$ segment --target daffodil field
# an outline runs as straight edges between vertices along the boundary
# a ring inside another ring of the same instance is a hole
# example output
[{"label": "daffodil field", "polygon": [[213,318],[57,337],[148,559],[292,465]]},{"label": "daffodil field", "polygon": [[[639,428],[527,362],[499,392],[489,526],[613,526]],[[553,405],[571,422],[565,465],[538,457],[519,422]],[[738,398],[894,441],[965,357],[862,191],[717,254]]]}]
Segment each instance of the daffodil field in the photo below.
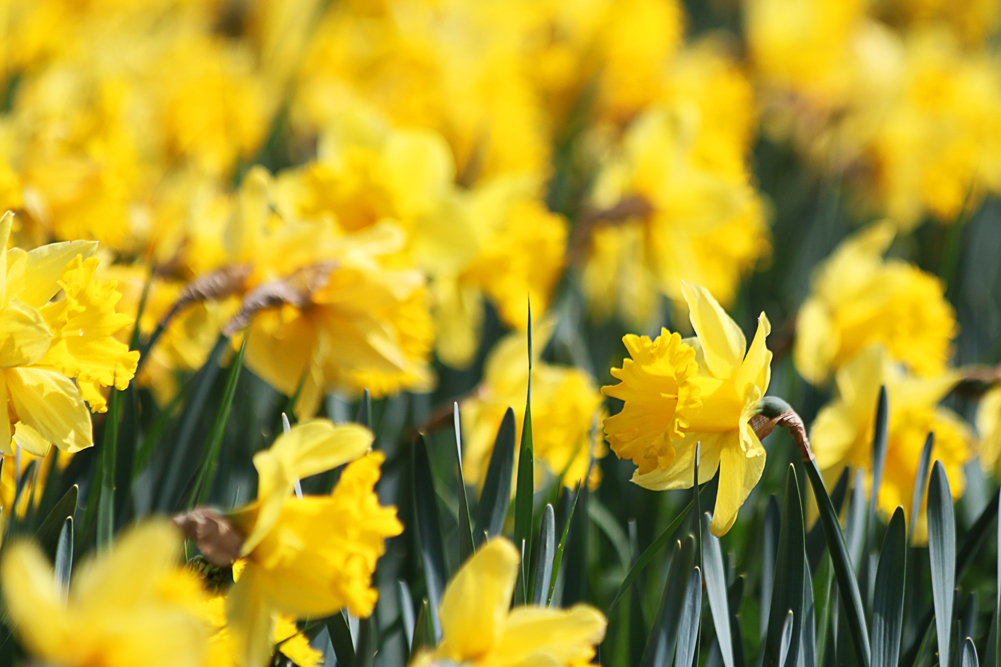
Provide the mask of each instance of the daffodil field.
[{"label": "daffodil field", "polygon": [[998,667],[1001,663],[1001,9],[999,0],[0,0],[0,402],[0,667],[584,667]]}]

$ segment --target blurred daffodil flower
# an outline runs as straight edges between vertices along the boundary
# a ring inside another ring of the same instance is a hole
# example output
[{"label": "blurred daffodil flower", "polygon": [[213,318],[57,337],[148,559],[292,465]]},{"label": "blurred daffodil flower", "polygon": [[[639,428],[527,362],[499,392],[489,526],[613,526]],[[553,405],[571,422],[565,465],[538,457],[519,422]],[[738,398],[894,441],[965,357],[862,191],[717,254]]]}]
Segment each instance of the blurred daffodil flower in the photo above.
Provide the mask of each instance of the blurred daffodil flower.
[{"label": "blurred daffodil flower", "polygon": [[443,638],[435,651],[421,654],[411,665],[430,665],[439,660],[481,667],[542,664],[556,666],[581,666],[589,664],[595,654],[595,646],[605,637],[606,619],[599,611],[588,605],[580,604],[565,610],[525,606],[509,609],[521,559],[514,545],[499,536],[487,542],[460,569],[446,587],[439,610]]}]

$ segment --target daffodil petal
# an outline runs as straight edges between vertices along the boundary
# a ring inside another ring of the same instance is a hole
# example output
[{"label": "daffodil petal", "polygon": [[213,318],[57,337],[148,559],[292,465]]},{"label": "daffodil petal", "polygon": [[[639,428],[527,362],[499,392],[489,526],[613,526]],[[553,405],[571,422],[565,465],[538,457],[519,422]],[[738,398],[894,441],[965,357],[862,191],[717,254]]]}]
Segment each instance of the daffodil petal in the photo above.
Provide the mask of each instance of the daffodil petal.
[{"label": "daffodil petal", "polygon": [[33,455],[41,457],[47,455],[51,447],[51,443],[45,438],[35,429],[22,421],[16,424],[13,436],[13,442],[21,449]]},{"label": "daffodil petal", "polygon": [[763,396],[767,390],[770,380],[772,353],[766,348],[766,337],[771,333],[771,326],[766,314],[762,313],[759,317],[757,330],[750,346],[735,379],[735,385],[738,392],[743,392],[748,384],[753,384]]},{"label": "daffodil petal", "polygon": [[97,248],[97,242],[79,240],[44,245],[26,253],[11,264],[7,277],[7,289],[10,296],[15,297],[32,308],[40,308],[46,305],[61,288],[59,284],[65,267],[77,256],[87,259],[93,255]]},{"label": "daffodil petal", "polygon": [[7,296],[6,291],[7,259],[7,243],[9,239],[13,217],[13,213],[7,210],[0,219],[0,250],[0,306],[6,303]]},{"label": "daffodil petal", "polygon": [[766,456],[765,451],[760,445],[745,452],[735,441],[723,447],[720,456],[720,472],[719,485],[715,508],[710,525],[710,532],[717,537],[724,535],[729,531],[736,519],[738,511],[744,503],[751,491],[760,479],[764,469]]},{"label": "daffodil petal", "polygon": [[505,625],[496,649],[497,662],[501,664],[518,665],[539,664],[539,660],[552,659],[552,665],[583,665],[589,663],[595,654],[594,646],[603,640],[606,627],[606,618],[595,608],[581,604],[565,610],[547,609],[531,606],[518,607],[512,611]]},{"label": "daffodil petal", "polygon": [[0,369],[0,453],[7,455],[13,454],[12,445],[12,433],[8,405],[9,394],[7,388],[6,375],[8,371]]},{"label": "daffodil petal", "polygon": [[33,656],[49,657],[51,647],[58,644],[71,630],[65,622],[66,616],[57,586],[52,566],[37,545],[31,542],[21,542],[5,548],[0,569],[0,580],[7,617],[18,632],[18,637]]},{"label": "daffodil petal", "polygon": [[714,376],[721,379],[732,378],[741,365],[746,349],[746,340],[741,330],[706,289],[690,283],[682,282],[682,293],[689,307],[692,324],[702,344],[707,364]]},{"label": "daffodil petal", "polygon": [[249,563],[238,580],[232,587],[227,597],[227,612],[228,628],[233,641],[236,664],[240,667],[255,667],[268,664],[272,656],[273,646],[272,640],[274,621],[273,613],[265,602],[259,573],[255,565]]},{"label": "daffodil petal", "polygon": [[443,639],[438,649],[438,655],[457,662],[472,660],[492,650],[501,636],[507,615],[520,561],[519,553],[510,542],[502,538],[495,538],[479,549],[460,569],[446,588],[440,607],[440,615]]},{"label": "daffodil petal", "polygon": [[643,475],[635,471],[631,481],[644,488],[655,490],[687,489],[693,487],[696,445],[701,444],[699,467],[699,483],[703,484],[711,480],[719,466],[721,447],[735,438],[736,430],[727,432],[711,432],[689,433],[682,439],[674,443],[676,455],[671,465],[665,469],[656,469]]},{"label": "daffodil petal", "polygon": [[76,452],[93,445],[90,412],[72,381],[58,373],[39,369],[19,368],[6,370],[5,375],[8,392],[19,419],[32,427],[42,436],[64,451]]},{"label": "daffodil petal", "polygon": [[40,313],[15,298],[10,298],[0,317],[0,357],[3,368],[31,365],[43,357],[49,349],[51,334],[49,329]]},{"label": "daffodil petal", "polygon": [[280,435],[270,449],[255,454],[253,461],[259,477],[258,488],[259,513],[252,532],[246,538],[243,549],[247,554],[255,547],[274,524],[281,512],[284,499],[292,492],[296,480],[335,468],[357,458],[370,448],[374,437],[369,429],[356,424],[335,425],[327,419],[317,419],[295,425],[287,434]]}]

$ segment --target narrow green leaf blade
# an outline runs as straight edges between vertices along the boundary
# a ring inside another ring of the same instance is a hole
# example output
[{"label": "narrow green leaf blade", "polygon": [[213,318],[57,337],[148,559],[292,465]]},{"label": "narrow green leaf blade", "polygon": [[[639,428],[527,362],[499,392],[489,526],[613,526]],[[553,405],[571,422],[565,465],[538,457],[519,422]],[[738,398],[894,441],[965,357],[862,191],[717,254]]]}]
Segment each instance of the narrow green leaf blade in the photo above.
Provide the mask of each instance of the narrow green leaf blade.
[{"label": "narrow green leaf blade", "polygon": [[74,536],[73,519],[70,515],[64,522],[58,540],[54,562],[54,570],[57,587],[61,593],[63,601],[67,598],[70,584],[73,559],[73,548]]},{"label": "narrow green leaf blade", "polygon": [[948,479],[941,461],[935,461],[929,483],[927,512],[928,518],[929,560],[931,568],[933,605],[940,657],[943,664],[948,664],[952,655],[950,641],[954,603],[954,587],[956,568],[956,536],[954,512]]},{"label": "narrow green leaf blade", "polygon": [[716,636],[723,662],[726,667],[734,667],[733,648],[731,640],[730,613],[728,606],[725,571],[724,570],[720,540],[709,531],[711,516],[704,512],[702,516],[704,538],[703,545],[702,561],[705,574],[706,590]]},{"label": "narrow green leaf blade", "polygon": [[121,392],[113,389],[109,398],[103,437],[101,455],[101,471],[100,494],[98,499],[97,522],[97,541],[99,549],[104,550],[110,547],[113,538],[114,526],[115,465],[117,458],[117,447]]},{"label": "narrow green leaf blade", "polygon": [[975,647],[972,639],[967,637],[963,643],[962,656],[962,667],[979,667],[978,659]]},{"label": "narrow green leaf blade", "polygon": [[535,574],[533,578],[532,597],[532,604],[543,607],[546,603],[546,597],[549,591],[553,570],[553,560],[556,548],[555,537],[555,514],[552,505],[548,504],[544,508],[540,530],[537,553]]},{"label": "narrow green leaf blade", "polygon": [[491,537],[501,534],[510,499],[514,466],[516,433],[515,413],[510,406],[505,413],[498,431],[492,451],[478,505],[475,535],[480,536],[486,534]]},{"label": "narrow green leaf blade", "polygon": [[774,495],[768,498],[763,527],[763,538],[761,564],[760,598],[759,605],[759,637],[762,641],[763,646],[768,627],[774,583],[776,557],[781,519],[781,509]]},{"label": "narrow green leaf blade", "polygon": [[579,483],[573,501],[567,514],[559,543],[558,543],[553,561],[553,571],[551,577],[546,603],[547,608],[551,605],[555,589],[556,583],[561,567],[562,559],[566,544],[569,531],[576,508],[577,502],[580,496],[581,486]]},{"label": "narrow green leaf blade", "polygon": [[228,373],[222,401],[202,452],[201,459],[198,466],[198,477],[188,503],[189,510],[196,505],[206,504],[210,492],[219,458],[219,453],[243,365],[243,361],[249,336],[244,336],[242,344],[239,351],[233,360]]},{"label": "narrow green leaf blade", "polygon": [[790,463],[786,481],[775,569],[776,573],[765,647],[765,664],[786,665],[786,660],[781,657],[784,640],[785,625],[790,611],[793,615],[792,635],[789,641],[788,653],[795,657],[800,649],[801,625],[805,617],[804,607],[805,555],[805,532],[803,520],[803,511],[795,467]]},{"label": "narrow green leaf blade", "polygon": [[701,616],[702,594],[702,576],[700,568],[696,566],[690,573],[686,588],[678,630],[678,636],[676,652],[676,664],[680,667],[688,667],[692,665],[698,647]]},{"label": "narrow green leaf blade", "polygon": [[930,432],[927,436],[920,458],[916,474],[910,509],[908,532],[913,538],[915,531],[916,522],[921,510],[929,477],[929,470],[931,463],[931,457],[934,445],[934,433]]},{"label": "narrow green leaf blade", "polygon": [[61,533],[62,533],[66,519],[75,515],[77,507],[79,492],[79,486],[74,484],[66,492],[41,523],[35,533],[35,538],[45,553],[54,558]]},{"label": "narrow green leaf blade", "polygon": [[864,667],[871,667],[871,652],[861,597],[858,586],[841,529],[815,460],[804,462],[818,507],[819,517],[823,524],[842,604],[841,611],[846,622],[859,663]]},{"label": "narrow green leaf blade", "polygon": [[692,504],[690,502],[661,533],[655,541],[651,543],[635,561],[624,578],[606,611],[606,615],[611,615],[611,612],[641,571],[645,569],[656,555],[664,546],[680,526],[692,508]]},{"label": "narrow green leaf blade", "polygon": [[792,645],[795,634],[795,615],[793,611],[789,609],[781,626],[779,637],[778,654],[777,662],[775,664],[781,667],[787,667],[791,661],[792,649]]},{"label": "narrow green leaf blade", "polygon": [[[528,392],[518,463],[515,505],[514,544],[525,544],[525,554],[531,553],[534,495],[534,465],[533,442],[531,412],[531,376],[528,385]],[[528,564],[522,563],[523,574]]]},{"label": "narrow green leaf blade", "polygon": [[903,509],[898,507],[892,517],[886,532],[879,558],[875,579],[872,625],[872,667],[897,667],[899,658],[901,637],[904,614],[904,594],[906,569],[907,539]]},{"label": "narrow green leaf blade", "polygon": [[694,559],[695,546],[693,536],[689,535],[684,544],[677,542],[668,572],[664,590],[639,667],[671,667],[675,653],[683,610]]},{"label": "narrow green leaf blade", "polygon": [[371,419],[372,412],[371,397],[368,387],[366,388],[361,399],[356,416],[355,422],[364,426],[370,429],[372,428]]},{"label": "narrow green leaf blade", "polygon": [[437,613],[447,579],[447,563],[445,559],[442,534],[435,489],[424,435],[420,434],[414,443],[412,468],[414,477],[415,509],[417,521],[417,531],[428,597],[430,619],[436,644],[441,636],[441,628]]},{"label": "narrow green leaf blade", "polygon": [[459,562],[460,566],[472,555],[475,549],[473,538],[471,521],[462,465],[462,447],[460,415],[458,402],[453,402],[453,414],[456,444],[458,472],[458,490],[459,508],[458,512],[459,526]]},{"label": "narrow green leaf blade", "polygon": [[347,618],[344,612],[338,612],[327,618],[326,623],[329,635],[337,660],[338,665],[346,667],[354,667],[356,659],[355,650]]}]

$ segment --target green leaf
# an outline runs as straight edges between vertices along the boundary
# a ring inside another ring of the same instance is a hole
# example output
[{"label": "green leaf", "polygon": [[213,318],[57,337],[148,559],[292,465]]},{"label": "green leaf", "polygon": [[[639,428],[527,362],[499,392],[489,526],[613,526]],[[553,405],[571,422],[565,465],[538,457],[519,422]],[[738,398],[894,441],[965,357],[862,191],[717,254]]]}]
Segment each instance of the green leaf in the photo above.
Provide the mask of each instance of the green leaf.
[{"label": "green leaf", "polygon": [[424,648],[434,648],[436,642],[434,638],[434,632],[432,624],[432,614],[430,604],[428,599],[424,598],[419,612],[417,618],[410,650],[411,655],[416,655]]},{"label": "green leaf", "polygon": [[536,561],[536,568],[533,576],[532,597],[532,604],[543,607],[547,602],[546,597],[550,589],[553,571],[553,560],[556,548],[555,539],[555,513],[551,504],[547,504],[544,509],[541,522]]},{"label": "green leaf", "polygon": [[817,649],[815,627],[815,605],[812,582],[809,567],[804,554],[804,582],[803,587],[804,599],[803,603],[804,613],[804,620],[801,627],[800,649],[797,655],[796,664],[800,667],[813,667],[816,663]]},{"label": "green leaf", "polygon": [[185,404],[182,412],[178,433],[167,461],[167,469],[160,485],[157,507],[161,512],[169,512],[175,509],[183,491],[183,487],[192,469],[191,457],[194,438],[200,424],[202,412],[210,397],[216,377],[220,370],[220,361],[230,342],[230,338],[221,332],[208,358],[195,378],[190,399]]},{"label": "green leaf", "polygon": [[921,512],[929,476],[929,469],[934,443],[934,433],[930,432],[927,436],[918,464],[912,496],[909,518],[908,532],[913,538],[917,519]]},{"label": "green leaf", "polygon": [[35,539],[46,554],[54,558],[64,526],[66,519],[75,515],[79,493],[79,486],[74,484],[66,492],[41,523],[35,533]]},{"label": "green leaf", "polygon": [[[999,645],[999,637],[1001,637],[1001,628],[999,628],[999,619],[1001,619],[1001,521],[998,521],[995,533],[996,552],[995,579],[999,584],[996,588],[995,601],[989,631],[984,664],[988,667],[998,667],[998,657],[1001,653]],[[998,492],[994,494],[994,504],[997,505],[1001,494],[1001,488]]]},{"label": "green leaf", "polygon": [[222,442],[242,368],[245,353],[249,336],[244,336],[240,349],[230,366],[224,391],[222,401],[202,452],[201,459],[198,465],[198,476],[187,505],[189,510],[197,505],[202,505],[207,502],[215,474]]},{"label": "green leaf", "polygon": [[368,388],[366,388],[361,399],[356,416],[355,422],[364,426],[370,429],[372,428],[371,421],[372,410],[371,401],[371,396]]},{"label": "green leaf", "polygon": [[932,593],[939,652],[943,664],[948,664],[952,655],[950,641],[954,602],[954,586],[956,570],[956,537],[954,512],[948,478],[940,461],[935,461],[929,485],[927,509],[928,517],[929,560],[931,568]]},{"label": "green leaf", "polygon": [[726,578],[723,564],[720,540],[710,532],[709,527],[711,520],[709,513],[703,513],[702,518],[704,534],[702,561],[705,574],[706,590],[717,640],[725,667],[734,667],[733,648],[731,640],[730,613],[727,602]]},{"label": "green leaf", "polygon": [[577,501],[580,495],[581,486],[579,483],[577,489],[574,495],[574,499],[564,523],[562,534],[553,559],[553,567],[546,604],[547,607],[551,605],[555,589],[556,583],[560,570],[564,551],[570,526],[576,509]]},{"label": "green leaf", "polygon": [[864,667],[871,667],[871,654],[861,597],[841,529],[815,460],[810,460],[804,462],[818,507],[819,518],[823,525],[838,587],[842,604],[841,608],[860,664]]},{"label": "green leaf", "polygon": [[973,641],[968,636],[963,643],[962,656],[962,667],[979,667],[979,665],[976,650]]},{"label": "green leaf", "polygon": [[453,412],[458,468],[458,487],[459,510],[458,514],[459,524],[459,565],[463,563],[475,552],[468,501],[462,466],[462,448],[460,414],[458,402],[453,402]]},{"label": "green leaf", "polygon": [[441,628],[437,613],[447,579],[447,570],[436,494],[424,435],[420,433],[412,449],[412,464],[418,537],[430,609],[429,613],[435,643],[441,639]]},{"label": "green leaf", "polygon": [[903,509],[898,507],[892,517],[886,532],[879,558],[875,579],[873,602],[872,633],[872,667],[897,667],[899,658],[904,612],[904,598],[906,567],[907,539]]},{"label": "green leaf", "polygon": [[373,667],[378,641],[376,624],[374,616],[359,619],[355,661],[355,667]]},{"label": "green leaf", "polygon": [[[518,464],[515,506],[514,545],[524,544],[524,554],[530,554],[532,546],[533,507],[534,491],[534,461],[531,411],[532,363],[533,352],[531,310],[529,306],[528,327],[528,359],[529,373],[526,404]],[[527,559],[523,559],[521,571],[523,580],[528,582]]]},{"label": "green leaf", "polygon": [[730,611],[731,644],[733,652],[734,667],[745,667],[745,658],[743,650],[743,645],[740,618],[738,614],[743,596],[745,581],[745,577],[742,575],[737,577],[728,590],[728,603]]},{"label": "green leaf", "polygon": [[874,433],[872,447],[872,485],[869,491],[868,530],[869,543],[874,545],[877,520],[878,496],[882,480],[886,456],[888,429],[888,400],[885,386],[881,386],[876,411]]},{"label": "green leaf", "polygon": [[699,468],[701,453],[701,442],[697,442],[693,465],[694,470],[693,474],[692,503],[694,510],[691,516],[691,532],[695,536],[696,546],[696,563],[703,563],[702,544],[702,515],[699,497]]},{"label": "green leaf", "polygon": [[781,520],[780,519],[781,511],[775,496],[770,496],[767,503],[762,535],[761,578],[760,584],[759,619],[759,639],[764,640],[767,632],[771,606],[774,583],[776,558]]},{"label": "green leaf", "polygon": [[678,630],[678,637],[676,651],[676,664],[680,667],[688,667],[692,665],[698,648],[701,617],[702,593],[702,575],[700,569],[697,565],[690,573],[684,599]]},{"label": "green leaf", "polygon": [[591,519],[605,535],[615,550],[620,564],[624,572],[630,567],[631,561],[628,537],[609,509],[596,498],[591,498],[588,507],[588,512]]},{"label": "green leaf", "polygon": [[326,623],[329,635],[337,660],[337,665],[345,667],[354,667],[356,659],[355,650],[347,617],[344,612],[338,612],[327,618]]},{"label": "green leaf", "polygon": [[[693,506],[690,502],[661,533],[658,537],[635,561],[628,571],[606,611],[606,616],[611,615],[611,612],[641,571],[645,569],[656,555],[678,529]],[[702,489],[700,493],[706,490]]]},{"label": "green leaf", "polygon": [[775,575],[765,648],[765,663],[771,665],[786,665],[786,660],[781,657],[784,640],[784,625],[788,617],[788,612],[792,612],[794,621],[788,650],[794,661],[800,649],[801,625],[805,616],[804,604],[805,558],[805,531],[803,523],[803,512],[795,468],[791,463],[787,473],[775,570]]},{"label": "green leaf", "polygon": [[685,540],[684,544],[677,542],[668,572],[664,590],[639,667],[671,667],[679,635],[680,625],[694,560],[695,545],[693,536],[689,535]]},{"label": "green leaf", "polygon": [[408,585],[406,581],[401,579],[398,583],[399,604],[405,641],[408,653],[413,640],[415,632],[415,622],[412,596]]},{"label": "green leaf", "polygon": [[[808,531],[806,540],[808,561],[811,571],[816,572],[822,557],[826,550],[826,540],[824,535],[822,522],[817,521]],[[850,468],[846,466],[839,477],[830,495],[831,501],[836,514],[840,516],[847,493],[850,476]]]},{"label": "green leaf", "polygon": [[112,390],[108,403],[102,443],[101,458],[101,471],[100,494],[98,499],[97,522],[97,543],[99,549],[104,550],[110,547],[113,537],[114,523],[115,464],[117,457],[118,426],[120,409],[121,392],[117,390]]},{"label": "green leaf", "polygon": [[774,664],[780,667],[788,667],[790,663],[793,650],[793,642],[795,635],[795,615],[793,611],[789,609],[781,626],[778,641],[778,656],[777,660]]},{"label": "green leaf", "polygon": [[[477,509],[476,536],[488,535],[492,537],[501,534],[510,499],[514,465],[516,432],[515,415],[513,409],[509,407],[505,413],[496,437],[487,470]],[[480,536],[477,541],[483,541]]]},{"label": "green leaf", "polygon": [[61,593],[62,598],[65,602],[68,594],[71,578],[71,574],[73,559],[73,544],[74,540],[73,517],[67,516],[63,524],[59,536],[54,559],[54,570],[57,587]]}]

